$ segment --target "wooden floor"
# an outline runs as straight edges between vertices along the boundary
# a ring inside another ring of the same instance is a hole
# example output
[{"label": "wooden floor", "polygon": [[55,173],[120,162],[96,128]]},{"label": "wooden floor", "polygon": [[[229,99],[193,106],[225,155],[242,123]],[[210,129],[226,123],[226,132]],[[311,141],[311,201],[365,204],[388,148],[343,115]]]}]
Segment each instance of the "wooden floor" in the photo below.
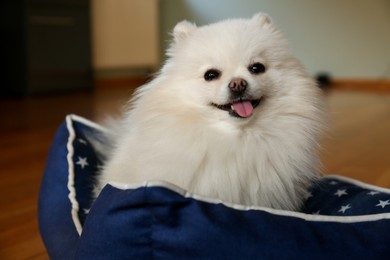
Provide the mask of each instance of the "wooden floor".
[{"label": "wooden floor", "polygon": [[[0,175],[0,259],[48,259],[39,234],[37,220],[37,204],[38,192],[48,150],[55,131],[63,120],[66,114],[73,113],[95,120],[99,118],[106,113],[116,113],[133,90],[130,88],[102,88],[92,93],[76,93],[58,96],[4,100],[0,100]],[[358,92],[342,90],[331,90],[326,95],[329,102],[331,117],[331,124],[329,136],[323,142],[324,149],[322,153],[325,169],[325,173],[337,174],[352,177],[366,182],[390,188],[390,92]]]}]

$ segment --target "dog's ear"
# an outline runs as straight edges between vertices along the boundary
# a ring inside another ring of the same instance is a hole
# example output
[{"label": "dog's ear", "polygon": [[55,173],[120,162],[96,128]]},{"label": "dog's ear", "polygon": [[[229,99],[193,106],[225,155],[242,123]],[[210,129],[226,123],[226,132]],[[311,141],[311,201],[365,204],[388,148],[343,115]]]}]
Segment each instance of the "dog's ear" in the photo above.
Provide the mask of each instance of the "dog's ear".
[{"label": "dog's ear", "polygon": [[180,22],[174,27],[173,32],[174,41],[177,42],[178,42],[188,37],[192,32],[196,30],[197,27],[196,24],[183,20],[185,21]]},{"label": "dog's ear", "polygon": [[270,17],[266,14],[261,12],[254,15],[253,14],[252,20],[259,24],[262,27],[270,27],[272,25],[272,21]]}]

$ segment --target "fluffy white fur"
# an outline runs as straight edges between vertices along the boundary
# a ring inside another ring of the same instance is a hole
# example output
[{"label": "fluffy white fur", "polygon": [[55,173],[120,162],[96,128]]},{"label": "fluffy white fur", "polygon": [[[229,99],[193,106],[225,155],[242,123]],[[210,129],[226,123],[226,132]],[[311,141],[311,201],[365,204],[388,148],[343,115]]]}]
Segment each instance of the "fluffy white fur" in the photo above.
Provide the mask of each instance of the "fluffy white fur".
[{"label": "fluffy white fur", "polygon": [[[166,180],[193,193],[233,203],[295,210],[300,207],[307,193],[307,186],[319,175],[319,161],[317,153],[319,135],[323,126],[323,102],[321,92],[299,63],[290,53],[282,35],[274,26],[267,15],[258,14],[249,19],[232,19],[200,27],[186,21],[179,23],[173,30],[174,41],[168,51],[169,58],[159,74],[154,80],[138,89],[117,133],[114,148],[101,174],[98,189],[110,181],[123,182],[139,182],[147,180]],[[249,118],[235,117],[211,104],[228,104],[230,97],[228,85],[233,78],[242,78],[248,82],[247,95],[255,99],[261,98],[260,104]],[[247,67],[256,62],[265,64],[266,72],[254,76]],[[218,79],[206,81],[203,76],[208,69],[217,69],[222,73]]]}]

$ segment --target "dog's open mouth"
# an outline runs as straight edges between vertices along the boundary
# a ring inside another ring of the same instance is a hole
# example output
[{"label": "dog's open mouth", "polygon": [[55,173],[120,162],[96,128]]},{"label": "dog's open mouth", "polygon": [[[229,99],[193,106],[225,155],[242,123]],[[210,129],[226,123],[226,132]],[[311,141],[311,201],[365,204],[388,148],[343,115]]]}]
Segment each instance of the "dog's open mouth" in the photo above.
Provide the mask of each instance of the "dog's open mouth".
[{"label": "dog's open mouth", "polygon": [[212,103],[213,106],[219,109],[229,112],[230,115],[233,116],[242,118],[246,118],[250,117],[253,113],[254,109],[260,104],[261,99],[251,100],[241,100],[241,99],[228,104],[222,105],[220,105]]}]

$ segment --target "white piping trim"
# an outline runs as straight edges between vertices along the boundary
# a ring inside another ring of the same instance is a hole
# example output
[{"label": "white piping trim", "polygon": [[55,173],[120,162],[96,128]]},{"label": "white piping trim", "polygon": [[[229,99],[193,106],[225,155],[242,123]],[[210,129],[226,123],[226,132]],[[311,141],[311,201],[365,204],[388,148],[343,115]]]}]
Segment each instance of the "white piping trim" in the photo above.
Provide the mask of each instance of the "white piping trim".
[{"label": "white piping trim", "polygon": [[83,124],[100,131],[107,132],[111,132],[108,129],[94,122],[82,117],[81,117],[77,115],[71,114],[66,117],[70,117],[73,121],[76,121]]},{"label": "white piping trim", "polygon": [[68,181],[67,185],[69,192],[68,197],[71,203],[72,208],[71,211],[72,220],[80,237],[82,230],[82,226],[80,220],[78,216],[79,206],[78,202],[76,198],[76,191],[74,185],[74,179],[75,177],[73,159],[74,151],[73,146],[73,142],[76,136],[75,132],[73,128],[72,119],[75,119],[74,115],[68,115],[66,118],[66,124],[69,135],[67,143],[67,147],[68,153],[67,152],[68,172]]},{"label": "white piping trim", "polygon": [[[140,183],[130,183],[110,182],[109,185],[122,190],[142,188],[143,187],[161,187],[166,188],[186,198],[192,198],[196,200],[214,204],[221,204],[234,209],[244,211],[253,210],[262,211],[281,216],[292,217],[302,219],[307,221],[320,222],[354,223],[358,222],[373,221],[384,219],[390,219],[390,213],[373,214],[369,215],[353,216],[337,216],[315,215],[283,210],[274,209],[265,207],[249,206],[229,203],[218,199],[214,199],[191,193],[169,182],[157,180],[152,180]],[[334,178],[348,182],[352,184],[366,188],[368,187],[372,190],[377,190],[383,192],[390,193],[390,191],[386,189],[366,184],[344,177],[335,176],[324,176],[324,178]]]},{"label": "white piping trim", "polygon": [[79,204],[76,197],[76,190],[74,186],[74,182],[75,176],[73,159],[74,153],[73,143],[76,137],[76,134],[73,127],[73,121],[78,122],[99,131],[108,133],[110,131],[98,124],[84,118],[73,114],[71,114],[66,116],[66,122],[67,128],[69,135],[67,143],[67,147],[68,153],[67,152],[68,172],[68,180],[67,187],[69,191],[68,197],[70,201],[72,207],[71,212],[72,219],[76,229],[80,237],[82,231],[82,227],[81,222],[79,218],[78,213],[80,209]]},{"label": "white piping trim", "polygon": [[[377,214],[357,216],[336,216],[314,215],[297,212],[262,207],[250,206],[229,203],[218,199],[214,199],[191,193],[171,183],[164,181],[154,181],[153,180],[140,183],[130,183],[110,182],[109,184],[116,188],[123,190],[130,189],[134,189],[144,187],[161,187],[166,188],[184,197],[193,199],[213,204],[221,204],[234,209],[244,211],[253,210],[264,211],[273,214],[283,216],[298,218],[308,221],[321,222],[356,223],[357,222],[374,221],[384,219],[390,219],[390,213]],[[68,152],[67,156],[68,166],[68,187],[69,193],[68,197],[72,205],[72,218],[79,236],[82,232],[82,226],[78,217],[79,205],[76,199],[76,191],[74,187],[74,173],[73,154],[74,156],[73,142],[76,136],[73,127],[72,121],[76,121],[86,125],[97,130],[105,132],[109,132],[109,130],[100,125],[79,116],[71,114],[66,117],[66,121],[69,134],[67,145]],[[327,175],[322,177],[336,179],[370,190],[375,190],[384,193],[390,194],[390,189],[383,188],[368,184],[349,178],[336,175]]]}]

